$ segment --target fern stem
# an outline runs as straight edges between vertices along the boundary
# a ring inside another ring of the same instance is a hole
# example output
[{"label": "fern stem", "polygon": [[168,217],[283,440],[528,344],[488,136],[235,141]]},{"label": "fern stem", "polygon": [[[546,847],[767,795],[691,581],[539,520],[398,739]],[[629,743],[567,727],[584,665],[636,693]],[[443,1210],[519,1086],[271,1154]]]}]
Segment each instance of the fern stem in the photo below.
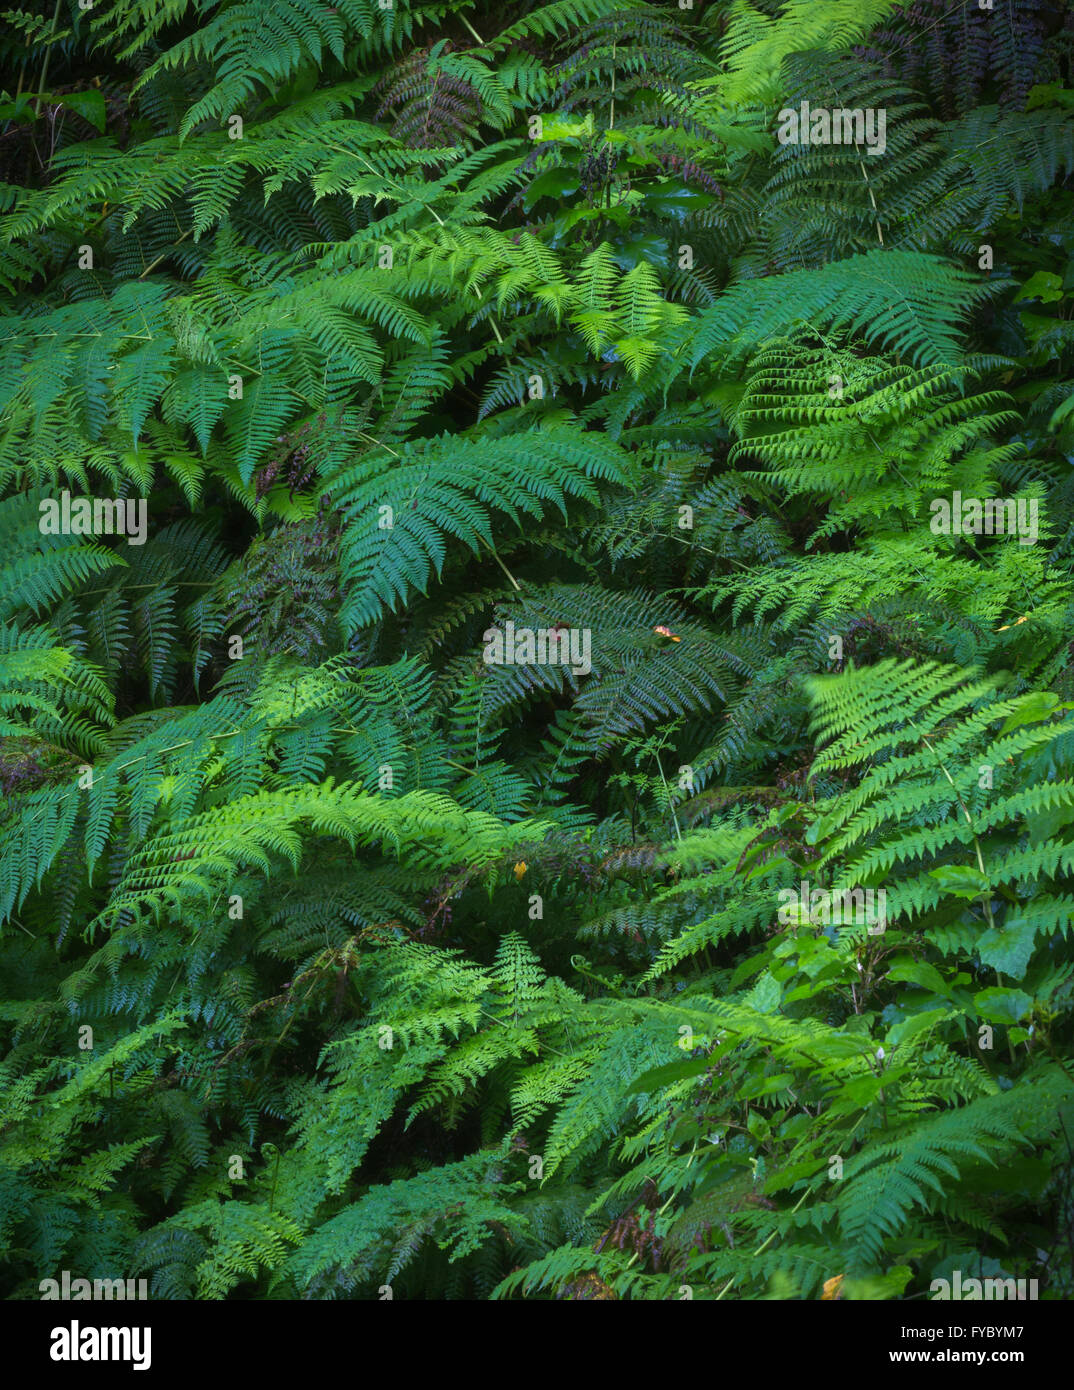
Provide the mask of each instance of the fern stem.
[{"label": "fern stem", "polygon": [[658,753],[653,755],[655,756],[661,780],[663,784],[665,792],[668,798],[668,803],[672,816],[678,841],[681,845],[683,838],[671,794],[662,769],[662,765]]},{"label": "fern stem", "polygon": [[[140,280],[144,280],[152,271],[157,266],[171,254],[174,247],[172,247],[162,253],[151,262],[138,278]],[[186,240],[193,233],[192,227],[182,234],[177,240],[175,246]]]},{"label": "fern stem", "polygon": [[502,560],[493,546],[489,545],[490,552],[498,564],[517,592],[522,592],[522,588],[515,579]]},{"label": "fern stem", "polygon": [[376,445],[397,458],[402,458],[402,455],[373,436],[361,431],[357,431],[358,436],[363,439]]},{"label": "fern stem", "polygon": [[[876,218],[875,224],[880,246],[884,246],[878,208],[867,172],[863,161],[859,159],[859,165]],[[831,93],[834,99],[834,104],[838,107],[840,99],[833,86]]]},{"label": "fern stem", "polygon": [[56,0],[49,35],[49,41],[46,45],[44,58],[34,113],[36,119],[40,114],[42,97],[45,89],[51,54],[51,40],[55,32],[61,5],[61,0]]},{"label": "fern stem", "polygon": [[[383,170],[378,170],[360,155],[356,155],[355,152],[341,147],[330,145],[327,147],[351,157],[355,157],[376,177],[382,179],[408,197],[411,197],[402,186],[387,176]],[[431,205],[420,199],[416,199],[435,219],[440,226],[445,226],[444,222]]]},{"label": "fern stem", "polygon": [[[677,1192],[673,1190],[671,1195],[663,1205],[657,1211],[656,1216],[662,1216],[675,1199]],[[686,1168],[690,1167],[696,1155],[698,1141],[695,1138],[690,1154],[687,1159]]]},{"label": "fern stem", "polygon": [[[14,97],[12,116],[6,120],[0,130],[0,137],[4,136],[14,123],[14,109],[17,108],[19,97],[21,96],[29,57],[24,57],[20,69]],[[27,47],[29,47],[29,38],[26,39]]]},{"label": "fern stem", "polygon": [[273,1175],[273,1179],[269,1202],[269,1213],[273,1212],[277,1185],[280,1159],[281,1155],[277,1147]]},{"label": "fern stem", "polygon": [[[572,1060],[572,1056],[562,1052],[548,1044],[542,1039],[538,1039],[540,1045],[543,1050],[554,1054],[567,1060]],[[512,1025],[490,1013],[486,1010],[479,1008],[479,1013],[499,1025],[510,1029]]]},{"label": "fern stem", "polygon": [[484,42],[465,15],[460,12],[458,17],[467,29],[473,35],[479,46],[484,47]]},{"label": "fern stem", "polygon": [[[754,1258],[763,1253],[779,1234],[778,1230],[774,1230],[766,1239],[752,1254]],[[733,1285],[735,1276],[732,1277],[716,1296],[716,1301],[720,1301]],[[809,1194],[810,1189],[806,1188],[798,1202],[791,1210],[792,1216],[798,1210]]]},{"label": "fern stem", "polygon": [[580,965],[578,961],[584,961],[584,956],[571,956],[571,965],[578,973],[593,980],[620,999],[625,997],[622,991],[599,975],[590,970],[584,965]]},{"label": "fern stem", "polygon": [[[926,735],[920,734],[922,740],[930,752],[954,791],[970,829],[974,843],[979,870],[983,877],[987,877],[981,846],[974,826],[972,817],[961,796],[949,772],[936,753]],[[988,890],[984,890],[981,895],[982,903],[990,929],[996,929]]]}]

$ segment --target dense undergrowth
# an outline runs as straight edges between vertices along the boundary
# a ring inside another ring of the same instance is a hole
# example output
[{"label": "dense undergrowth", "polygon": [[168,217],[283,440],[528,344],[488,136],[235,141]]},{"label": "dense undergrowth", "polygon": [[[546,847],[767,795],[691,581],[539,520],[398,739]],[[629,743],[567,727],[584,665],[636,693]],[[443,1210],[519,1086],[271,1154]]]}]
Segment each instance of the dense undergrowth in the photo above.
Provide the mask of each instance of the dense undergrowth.
[{"label": "dense undergrowth", "polygon": [[[36,1299],[42,1278],[146,1276],[154,1298],[921,1298],[952,1274],[1037,1279],[1043,1298],[1074,1297],[1074,604],[1074,23],[1061,2],[950,6],[940,0],[638,1],[377,0],[64,1],[4,11],[0,113],[0,786],[1,1241],[4,1295]],[[802,107],[884,114],[855,145],[785,137]],[[956,496],[1001,503],[1022,528],[939,525]],[[79,525],[81,499],[122,499],[126,533]]]}]

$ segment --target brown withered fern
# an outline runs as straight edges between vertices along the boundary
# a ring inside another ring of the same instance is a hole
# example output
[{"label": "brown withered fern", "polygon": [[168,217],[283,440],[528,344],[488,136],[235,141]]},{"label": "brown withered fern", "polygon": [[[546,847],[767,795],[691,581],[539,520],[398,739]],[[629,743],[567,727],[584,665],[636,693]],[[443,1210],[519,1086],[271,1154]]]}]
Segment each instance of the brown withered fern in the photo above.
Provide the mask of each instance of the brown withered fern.
[{"label": "brown withered fern", "polygon": [[[415,50],[395,65],[373,90],[380,99],[376,120],[391,120],[391,134],[412,148],[429,149],[460,144],[472,139],[483,114],[483,103],[475,87],[463,77],[445,71],[427,47]],[[442,48],[448,54],[452,47],[449,40]]]},{"label": "brown withered fern", "polygon": [[952,6],[945,0],[914,0],[873,33],[867,46],[856,48],[856,55],[877,61],[883,73],[923,92],[938,112],[948,118],[959,115],[983,101],[993,101],[1008,109],[1022,109],[1028,91],[1035,83],[1053,79],[1049,69],[1055,58],[1050,41],[1073,22],[1067,6],[1055,0],[1022,0],[1016,5],[1001,5],[986,11],[975,5]]},{"label": "brown withered fern", "polygon": [[226,633],[239,635],[252,654],[262,658],[287,653],[303,661],[317,663],[341,647],[336,618],[339,599],[338,553],[341,522],[338,514],[325,503],[314,518],[282,525],[253,541],[241,561],[229,568],[217,587],[214,606],[227,618]]}]

